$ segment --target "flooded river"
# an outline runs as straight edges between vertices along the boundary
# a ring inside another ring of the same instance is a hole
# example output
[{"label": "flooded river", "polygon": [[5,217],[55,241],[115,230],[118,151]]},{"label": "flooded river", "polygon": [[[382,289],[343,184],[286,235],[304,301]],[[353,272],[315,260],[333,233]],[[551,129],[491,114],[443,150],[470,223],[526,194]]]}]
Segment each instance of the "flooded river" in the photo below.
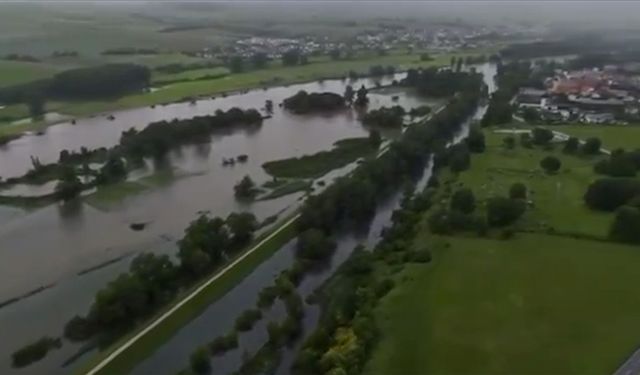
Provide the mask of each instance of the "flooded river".
[{"label": "flooded river", "polygon": [[[260,167],[266,161],[312,153],[330,148],[338,139],[368,135],[352,110],[324,116],[300,116],[287,113],[276,106],[273,117],[264,121],[261,127],[215,134],[209,144],[184,147],[171,154],[169,162],[178,177],[172,183],[131,196],[117,204],[104,207],[81,202],[63,205],[57,204],[30,212],[0,206],[0,302],[23,296],[29,296],[0,308],[0,331],[6,339],[0,340],[0,372],[5,373],[36,374],[67,373],[71,369],[60,366],[81,347],[65,342],[62,349],[52,352],[43,360],[21,370],[10,370],[10,352],[44,335],[60,336],[64,323],[76,314],[85,314],[96,291],[128,267],[128,260],[141,251],[172,254],[176,251],[175,240],[181,237],[184,229],[200,212],[209,211],[214,215],[225,216],[234,211],[248,210],[261,219],[295,207],[303,194],[297,193],[272,200],[241,204],[233,198],[233,185],[247,174],[260,184],[270,179]],[[64,123],[50,127],[45,134],[22,137],[0,148],[0,177],[19,176],[31,167],[31,155],[45,163],[56,161],[61,150],[113,146],[118,142],[121,132],[131,127],[142,128],[151,122],[213,113],[217,109],[240,108],[262,108],[267,98],[277,103],[301,90],[343,92],[346,85],[374,87],[377,81],[366,79],[355,81],[332,80],[260,90],[199,101],[194,104],[182,103],[115,112],[113,122],[102,116],[78,120],[76,125]],[[242,283],[242,292],[233,291],[220,302],[213,305],[213,315],[221,328],[230,326],[222,317],[227,316],[230,321],[241,311],[254,302],[257,291],[271,279],[273,273],[286,268],[290,259],[290,251],[283,249]],[[370,93],[371,107],[398,104],[408,109],[429,103],[416,96],[403,92],[395,102],[390,93]],[[222,159],[241,154],[249,155],[248,163],[227,167],[221,165]],[[145,231],[132,231],[128,226],[135,222],[149,222]],[[385,85],[403,74],[378,80]],[[189,354],[198,340],[183,345]],[[182,367],[185,357],[176,354],[175,362]],[[33,195],[48,186],[32,189]],[[207,339],[215,337],[215,331],[211,331]],[[82,363],[84,357],[73,365]]]},{"label": "flooded river", "polygon": [[[195,348],[209,342],[213,339],[230,331],[237,316],[243,311],[254,306],[259,292],[264,286],[272,284],[276,276],[291,265],[294,259],[295,240],[292,240],[258,268],[224,297],[208,307],[206,311],[188,324],[135,369],[133,373],[138,375],[157,374],[174,374],[187,366],[189,357]],[[320,271],[308,274],[298,288],[298,292],[304,299],[332,275],[340,264],[345,261],[356,245],[363,244],[372,249],[380,238],[381,229],[391,224],[391,214],[399,205],[402,196],[398,192],[378,206],[376,213],[367,230],[361,233],[342,235],[337,241],[337,247],[329,265]],[[248,332],[239,335],[239,348],[231,351],[220,357],[215,357],[212,362],[213,374],[228,374],[238,370],[245,357],[254,353],[267,341],[266,325],[271,321],[281,321],[287,316],[281,305],[276,304],[273,309]],[[304,304],[305,314],[303,320],[304,334],[308,334],[317,324],[320,313],[319,306]],[[285,348],[277,374],[288,374],[296,352],[303,339],[299,339],[293,348]],[[455,143],[467,136],[471,121],[480,119],[486,110],[485,106],[480,106],[472,117],[455,137]],[[479,67],[484,76],[490,92],[496,91],[493,79],[495,75],[495,67],[489,64]],[[423,189],[431,175],[431,169],[429,165],[417,185],[417,189]]]}]

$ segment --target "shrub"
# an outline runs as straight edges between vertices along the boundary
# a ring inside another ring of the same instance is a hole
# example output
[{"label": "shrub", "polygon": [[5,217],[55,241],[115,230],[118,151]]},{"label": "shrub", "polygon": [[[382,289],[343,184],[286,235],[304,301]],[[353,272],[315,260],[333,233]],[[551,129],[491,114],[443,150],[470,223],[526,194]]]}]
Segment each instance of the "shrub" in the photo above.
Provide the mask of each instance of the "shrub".
[{"label": "shrub", "polygon": [[555,157],[551,156],[547,156],[540,161],[540,165],[545,171],[545,172],[550,174],[553,173],[557,172],[560,168],[561,167],[561,163],[559,159]]},{"label": "shrub", "polygon": [[207,374],[211,370],[211,366],[209,357],[209,353],[206,347],[202,346],[197,349],[191,354],[190,359],[190,366],[193,372],[197,374]]},{"label": "shrub", "polygon": [[375,288],[375,293],[377,298],[380,298],[384,296],[390,291],[392,290],[395,285],[395,282],[391,279],[384,279],[384,280],[378,283]]},{"label": "shrub", "polygon": [[518,219],[525,211],[526,208],[524,203],[520,200],[516,200],[503,197],[493,197],[488,200],[487,207],[487,221],[490,226],[504,226],[512,223]]},{"label": "shrub", "polygon": [[451,199],[451,210],[457,210],[463,213],[468,214],[473,212],[476,206],[475,199],[474,195],[471,189],[467,188],[463,188],[456,191],[453,195]]},{"label": "shrub", "polygon": [[564,145],[563,150],[564,153],[570,154],[574,154],[578,151],[580,143],[579,142],[578,138],[574,137],[569,137],[571,138],[568,138]]},{"label": "shrub", "polygon": [[209,350],[213,356],[218,355],[230,350],[234,349],[238,347],[238,337],[235,331],[226,335],[218,337],[209,343]]},{"label": "shrub", "polygon": [[45,357],[50,350],[60,348],[62,345],[61,340],[57,338],[53,338],[46,336],[18,350],[12,354],[12,366],[15,368],[21,368],[38,361]]},{"label": "shrub", "polygon": [[586,140],[582,147],[582,153],[583,153],[587,155],[591,155],[598,154],[600,151],[601,146],[601,142],[599,138],[595,137],[591,137]]},{"label": "shrub", "polygon": [[239,331],[247,331],[253,328],[253,326],[256,322],[262,318],[262,312],[258,309],[250,309],[244,311],[236,320],[235,324],[235,328]]},{"label": "shrub", "polygon": [[640,211],[637,207],[623,206],[616,211],[616,215],[610,228],[609,235],[610,239],[617,241],[636,244],[640,243]]},{"label": "shrub", "polygon": [[545,145],[549,143],[554,137],[553,133],[551,130],[543,128],[537,127],[538,128],[534,128],[531,132],[531,135],[533,144],[540,145]]},{"label": "shrub", "polygon": [[597,210],[612,211],[623,205],[631,199],[640,194],[640,182],[632,178],[603,178],[597,180],[590,185],[584,197],[585,202],[589,208]]},{"label": "shrub", "polygon": [[527,189],[525,185],[521,183],[515,183],[511,185],[509,192],[509,197],[512,199],[526,199],[527,197]]}]

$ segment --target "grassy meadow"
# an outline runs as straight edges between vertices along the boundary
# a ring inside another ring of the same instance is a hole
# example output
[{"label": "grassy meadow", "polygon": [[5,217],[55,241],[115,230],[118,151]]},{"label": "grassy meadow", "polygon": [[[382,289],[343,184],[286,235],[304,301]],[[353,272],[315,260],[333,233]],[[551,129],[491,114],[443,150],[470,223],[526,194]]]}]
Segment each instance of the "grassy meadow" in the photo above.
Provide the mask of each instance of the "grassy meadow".
[{"label": "grassy meadow", "polygon": [[371,374],[611,374],[636,348],[640,339],[640,296],[634,291],[640,277],[635,266],[640,260],[640,253],[636,247],[535,234],[520,234],[510,240],[447,237],[435,240],[424,233],[415,240],[417,244],[440,242],[440,246],[433,244],[434,258],[431,265],[411,265],[396,276],[397,286],[382,302],[376,313],[382,337],[365,372]]},{"label": "grassy meadow", "polygon": [[[613,215],[589,211],[584,205],[582,197],[590,181],[596,178],[591,166],[596,159],[563,154],[559,143],[551,150],[535,147],[529,150],[517,144],[514,150],[507,150],[501,145],[505,135],[486,130],[486,151],[471,156],[471,168],[455,176],[446,170],[440,173],[441,184],[451,180],[455,187],[464,186],[473,189],[479,212],[484,210],[484,200],[490,196],[507,195],[511,183],[522,182],[530,189],[529,199],[533,204],[514,227],[516,234],[511,239],[481,238],[471,233],[443,236],[430,233],[427,221],[430,211],[423,216],[411,246],[417,249],[428,248],[434,257],[430,264],[407,264],[395,274],[396,287],[381,301],[375,312],[381,336],[366,367],[365,374],[612,374],[640,344],[640,299],[634,289],[640,278],[635,266],[640,260],[638,247],[604,241]],[[559,158],[563,164],[558,174],[546,175],[540,168],[539,161],[550,153]]]}]

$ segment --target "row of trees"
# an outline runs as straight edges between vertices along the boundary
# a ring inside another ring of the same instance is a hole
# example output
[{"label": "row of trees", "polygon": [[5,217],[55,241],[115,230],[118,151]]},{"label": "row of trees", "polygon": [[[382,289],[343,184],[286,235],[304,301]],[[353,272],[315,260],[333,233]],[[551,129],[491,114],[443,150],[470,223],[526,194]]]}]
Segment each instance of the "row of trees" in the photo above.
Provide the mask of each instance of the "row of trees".
[{"label": "row of trees", "polygon": [[468,92],[474,89],[478,85],[481,80],[481,75],[473,73],[462,73],[450,71],[443,71],[436,68],[430,68],[428,69],[408,69],[406,78],[402,82],[403,85],[416,88],[420,94],[435,97],[448,97],[455,93],[464,91]]},{"label": "row of trees", "polygon": [[346,104],[345,98],[341,95],[329,92],[315,93],[308,93],[302,90],[292,96],[284,99],[283,104],[284,108],[295,113],[300,114],[315,112],[320,112],[336,110],[344,108]]},{"label": "row of trees", "polygon": [[378,109],[372,110],[368,112],[362,116],[362,122],[366,125],[372,126],[391,127],[401,127],[403,123],[403,119],[405,114],[405,109],[398,105],[391,107],[382,107]]},{"label": "row of trees", "polygon": [[252,239],[254,232],[257,228],[257,221],[251,213],[233,213],[225,219],[217,217],[212,218],[204,215],[193,221],[185,231],[185,235],[179,242],[178,264],[176,264],[166,255],[155,255],[151,253],[144,253],[134,258],[127,273],[122,274],[97,293],[87,316],[76,316],[67,323],[64,330],[65,337],[73,341],[81,341],[97,335],[103,338],[111,338],[125,332],[140,321],[171,301],[180,289],[188,286],[235,254]]},{"label": "row of trees", "polygon": [[133,64],[109,64],[93,67],[72,69],[56,74],[50,79],[46,79],[0,89],[0,103],[12,104],[17,103],[26,103],[32,105],[37,101],[43,101],[47,99],[101,99],[114,98],[132,92],[141,90],[149,86],[151,74],[147,67]]},{"label": "row of trees", "polygon": [[498,88],[491,96],[487,110],[481,121],[482,126],[498,125],[508,123],[512,120],[513,108],[510,101],[517,92],[519,88],[525,85],[530,81],[531,75],[531,63],[528,61],[515,61],[505,64],[498,63],[497,78],[496,77]]}]

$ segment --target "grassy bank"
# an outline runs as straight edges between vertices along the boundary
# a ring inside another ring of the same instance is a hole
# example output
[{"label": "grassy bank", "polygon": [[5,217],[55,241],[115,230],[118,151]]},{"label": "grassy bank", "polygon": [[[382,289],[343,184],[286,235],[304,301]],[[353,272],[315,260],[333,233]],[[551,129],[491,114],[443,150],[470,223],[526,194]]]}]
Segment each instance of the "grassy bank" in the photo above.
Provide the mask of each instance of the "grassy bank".
[{"label": "grassy bank", "polygon": [[257,201],[258,200],[266,200],[275,199],[280,197],[298,192],[310,190],[311,186],[311,182],[306,180],[292,180],[290,181],[285,181],[274,188],[269,192],[262,196],[258,197]]},{"label": "grassy bank", "polygon": [[[640,298],[634,290],[640,276],[633,265],[640,261],[640,254],[635,247],[541,235],[520,235],[509,241],[463,238],[442,238],[450,244],[450,248],[438,247],[432,265],[410,265],[396,277],[398,285],[383,302],[377,312],[382,338],[368,366],[368,374],[400,373],[405,374],[610,374],[637,345],[640,334]],[[416,239],[422,243],[431,241],[425,236]]]},{"label": "grassy bank", "polygon": [[634,125],[556,125],[546,127],[549,129],[565,133],[569,135],[574,136],[583,140],[592,137],[596,137],[601,139],[604,148],[611,150],[618,148],[623,148],[627,150],[634,150],[640,147],[640,126]]},{"label": "grassy bank", "polygon": [[[611,214],[589,210],[584,204],[583,197],[587,187],[597,176],[593,171],[593,164],[597,157],[579,157],[562,153],[562,144],[556,144],[553,150],[545,150],[537,148],[528,149],[518,145],[512,150],[505,149],[502,143],[507,134],[486,132],[487,149],[484,153],[473,155],[471,169],[460,174],[459,181],[472,189],[477,199],[483,200],[491,196],[499,195],[506,196],[512,184],[518,182],[524,183],[531,192],[531,199],[536,203],[527,212],[520,225],[529,230],[544,230],[548,227],[553,227],[555,231],[576,233],[588,235],[606,236],[611,218]],[[540,160],[549,155],[555,155],[562,163],[560,171],[556,174],[550,175],[543,172],[540,166]]]},{"label": "grassy bank", "polygon": [[[219,76],[225,68],[213,68],[182,72],[174,74],[154,74],[153,80],[172,81],[181,81],[161,87],[157,91],[126,96],[115,100],[108,101],[54,102],[55,111],[67,115],[77,117],[123,109],[175,102],[190,97],[214,95],[222,93],[268,86],[276,86],[346,76],[350,70],[365,74],[371,65],[392,65],[402,69],[423,66],[437,66],[448,65],[452,56],[462,57],[470,55],[489,54],[492,50],[470,51],[448,54],[434,54],[432,60],[422,61],[418,53],[411,54],[395,51],[385,56],[374,54],[367,54],[348,60],[334,61],[325,56],[312,58],[309,64],[290,67],[282,66],[280,62],[273,62],[268,68]],[[26,124],[18,126],[0,122],[0,134],[17,134],[42,127],[43,123]],[[153,64],[158,64],[159,56],[153,56]],[[220,77],[212,79],[201,79],[207,75]],[[173,57],[166,61],[173,62]]]},{"label": "grassy bank", "polygon": [[[281,231],[257,248],[225,273],[221,274],[218,279],[208,285],[192,299],[182,306],[169,317],[135,342],[132,346],[116,357],[100,370],[98,374],[122,374],[127,373],[133,369],[135,365],[151,354],[191,320],[206,310],[207,306],[220,298],[247,276],[260,264],[272,255],[295,236],[295,221],[291,221]],[[83,373],[94,367],[103,359],[137,333],[134,332],[113,345],[108,349],[102,352],[84,368],[78,372]],[[172,306],[157,314],[160,316]],[[183,294],[184,297],[192,291]],[[254,243],[260,243],[257,239]]]},{"label": "grassy bank", "polygon": [[307,155],[297,158],[291,158],[272,161],[265,163],[262,165],[266,172],[271,175],[278,178],[314,178],[319,177],[333,170],[344,166],[352,162],[361,157],[374,154],[377,148],[372,145],[368,138],[351,138],[337,141],[332,149],[328,151],[322,151],[311,155]]}]

